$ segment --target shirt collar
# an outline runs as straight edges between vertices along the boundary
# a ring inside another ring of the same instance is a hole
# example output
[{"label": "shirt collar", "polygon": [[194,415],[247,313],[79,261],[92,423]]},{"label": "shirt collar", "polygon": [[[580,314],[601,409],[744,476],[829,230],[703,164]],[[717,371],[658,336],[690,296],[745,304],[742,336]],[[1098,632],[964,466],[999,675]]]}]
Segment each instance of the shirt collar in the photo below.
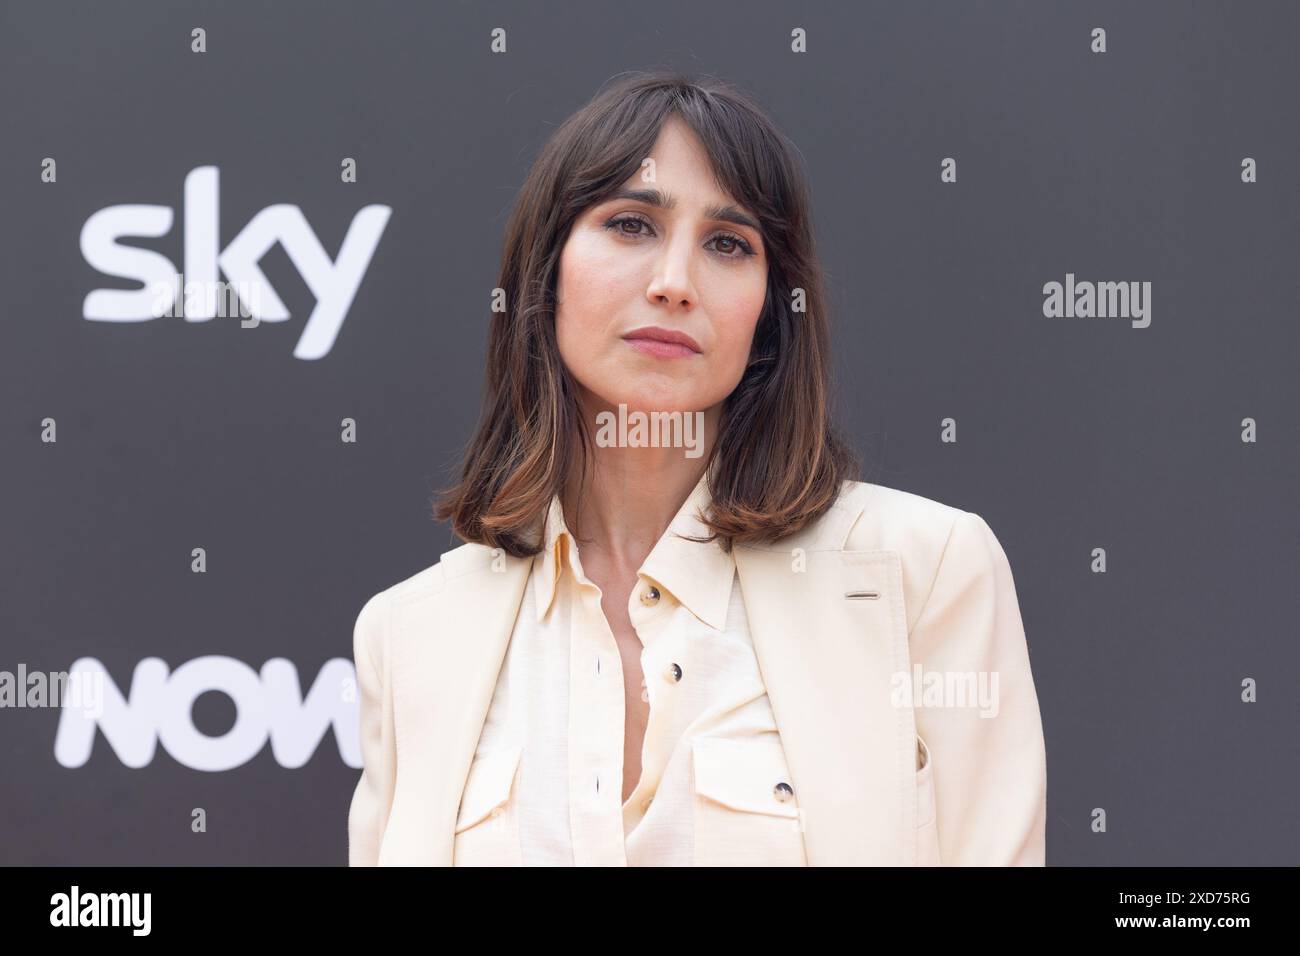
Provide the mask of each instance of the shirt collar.
[{"label": "shirt collar", "polygon": [[[724,551],[717,539],[706,543],[692,541],[680,536],[707,537],[710,532],[698,515],[711,503],[706,472],[700,479],[638,571],[665,589],[702,622],[718,630],[724,629],[732,590],[735,566],[733,557]],[[543,548],[534,558],[533,576],[537,620],[542,621],[552,604],[560,575],[566,567],[570,574],[577,574],[573,553],[576,544],[565,523],[560,497],[556,495],[552,499],[546,518]]]}]

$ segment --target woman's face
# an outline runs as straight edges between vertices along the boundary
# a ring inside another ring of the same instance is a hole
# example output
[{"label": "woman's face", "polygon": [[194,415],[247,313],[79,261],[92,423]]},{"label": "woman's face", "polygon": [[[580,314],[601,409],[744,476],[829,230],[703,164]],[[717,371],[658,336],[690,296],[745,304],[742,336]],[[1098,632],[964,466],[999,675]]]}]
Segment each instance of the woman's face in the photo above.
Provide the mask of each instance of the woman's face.
[{"label": "woman's face", "polygon": [[[631,411],[707,411],[722,402],[738,385],[748,361],[755,327],[765,300],[767,261],[756,217],[718,189],[704,147],[684,123],[675,117],[665,124],[646,165],[625,183],[621,192],[638,194],[612,198],[586,209],[574,223],[561,254],[557,284],[556,331],[562,360],[583,389],[582,399],[589,410],[615,409],[622,402]],[[656,340],[675,336],[690,337],[686,345]]]}]

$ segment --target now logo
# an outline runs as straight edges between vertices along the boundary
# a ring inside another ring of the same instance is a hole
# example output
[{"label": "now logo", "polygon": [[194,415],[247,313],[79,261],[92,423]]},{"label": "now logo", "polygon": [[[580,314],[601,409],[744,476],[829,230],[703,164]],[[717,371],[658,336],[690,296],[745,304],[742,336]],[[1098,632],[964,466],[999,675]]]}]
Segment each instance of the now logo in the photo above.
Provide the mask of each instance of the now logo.
[{"label": "now logo", "polygon": [[[276,204],[259,211],[223,249],[219,248],[219,173],[216,165],[192,169],[184,180],[184,278],[203,292],[185,306],[184,317],[190,323],[216,318],[219,278],[222,273],[238,288],[258,290],[252,302],[242,302],[252,319],[278,323],[292,317],[259,267],[260,260],[278,241],[317,300],[292,354],[307,361],[322,358],[331,350],[393,209],[380,204],[364,206],[353,218],[336,260],[331,260],[298,205]],[[158,318],[155,291],[159,285],[178,286],[178,272],[172,261],[159,252],[118,244],[121,238],[157,238],[169,234],[173,224],[173,208],[161,205],[123,204],[104,208],[89,216],[80,233],[80,248],[87,263],[103,274],[143,282],[141,290],[95,289],[84,298],[83,317],[91,321],[138,322]]]},{"label": "now logo", "polygon": [[[193,659],[170,671],[161,658],[145,658],[136,665],[128,695],[123,695],[98,659],[87,657],[76,660],[69,672],[103,681],[102,707],[95,709],[65,705],[61,710],[53,756],[63,768],[81,767],[90,759],[97,730],[101,732],[118,759],[129,768],[143,768],[153,761],[159,741],[174,760],[190,769],[217,772],[234,769],[257,757],[269,740],[275,761],[284,768],[300,768],[308,762],[331,727],[343,762],[354,769],[362,767],[354,668],[349,660],[337,657],[326,662],[307,696],[302,695],[296,668],[287,658],[270,658],[259,672],[236,658],[212,655]],[[194,726],[192,710],[197,697],[209,692],[223,693],[235,704],[236,718],[232,727],[220,736],[210,736]]]}]

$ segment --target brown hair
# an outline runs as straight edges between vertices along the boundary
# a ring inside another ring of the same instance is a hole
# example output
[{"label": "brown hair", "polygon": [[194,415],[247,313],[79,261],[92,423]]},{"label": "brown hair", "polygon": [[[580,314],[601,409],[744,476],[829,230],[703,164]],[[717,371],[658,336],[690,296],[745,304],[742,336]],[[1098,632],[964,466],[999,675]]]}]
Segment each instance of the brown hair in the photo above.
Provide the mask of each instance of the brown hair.
[{"label": "brown hair", "polygon": [[[536,159],[518,195],[507,227],[499,282],[508,310],[491,315],[483,412],[463,462],[460,481],[442,493],[433,515],[465,539],[524,557],[541,548],[536,533],[554,495],[561,494],[575,458],[585,470],[589,433],[577,402],[577,384],[561,360],[554,325],[554,291],[559,258],[571,226],[584,209],[605,199],[641,168],[667,119],[678,115],[702,141],[721,189],[757,215],[769,264],[765,303],[756,326],[749,367],[723,407],[707,466],[711,508],[703,520],[727,552],[735,542],[775,541],[796,532],[825,513],[857,469],[856,459],[831,425],[829,335],[823,279],[814,251],[808,188],[794,147],[746,94],[713,77],[693,78],[674,72],[622,74],[556,130]],[[805,312],[792,308],[796,289],[802,289]]]}]

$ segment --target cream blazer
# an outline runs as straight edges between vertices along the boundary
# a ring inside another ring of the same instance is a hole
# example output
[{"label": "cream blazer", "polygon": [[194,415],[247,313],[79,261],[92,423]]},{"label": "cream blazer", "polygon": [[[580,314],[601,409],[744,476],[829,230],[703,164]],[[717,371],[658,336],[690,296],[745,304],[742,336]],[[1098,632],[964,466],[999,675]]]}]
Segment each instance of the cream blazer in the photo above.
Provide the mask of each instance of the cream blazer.
[{"label": "cream blazer", "polygon": [[[1006,554],[982,517],[906,492],[866,482],[846,482],[838,501],[820,520],[774,545],[735,548],[734,555],[753,642],[799,801],[808,865],[1041,865],[1045,864],[1046,760],[1041,719],[1014,582]],[[451,865],[458,808],[533,561],[468,543],[442,555],[439,562],[373,596],[359,612],[354,631],[363,767],[347,816],[349,865]],[[979,680],[998,693],[992,709],[955,696],[910,691]]]}]

